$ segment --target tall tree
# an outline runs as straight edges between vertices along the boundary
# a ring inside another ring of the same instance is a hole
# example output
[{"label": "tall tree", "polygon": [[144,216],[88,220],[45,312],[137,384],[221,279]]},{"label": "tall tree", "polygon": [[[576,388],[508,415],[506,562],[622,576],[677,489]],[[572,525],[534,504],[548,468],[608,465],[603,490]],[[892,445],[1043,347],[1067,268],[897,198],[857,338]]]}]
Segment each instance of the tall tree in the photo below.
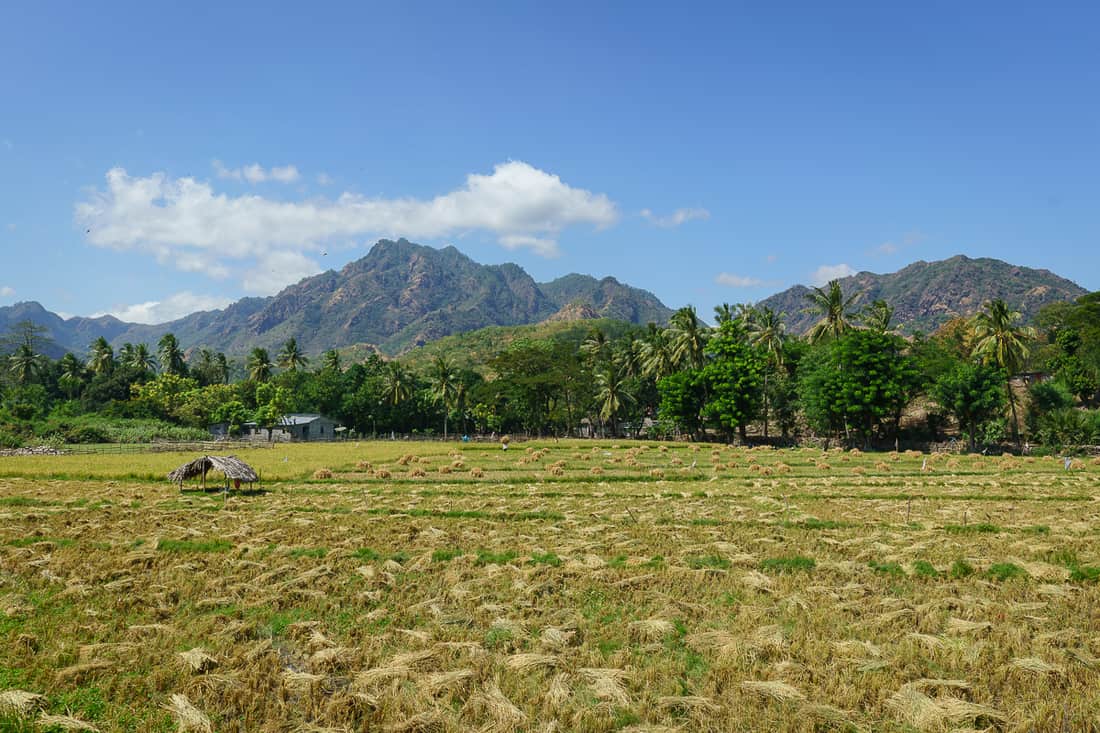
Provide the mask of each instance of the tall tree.
[{"label": "tall tree", "polygon": [[857,294],[845,298],[838,280],[833,279],[824,287],[815,287],[805,295],[810,304],[806,309],[807,313],[822,316],[809,331],[808,338],[812,344],[823,340],[838,338],[853,328],[852,323],[853,313],[849,310],[859,295]]},{"label": "tall tree", "polygon": [[732,320],[737,317],[737,307],[727,303],[723,303],[714,307],[714,312],[716,324],[720,327],[722,323]]},{"label": "tall tree", "polygon": [[891,322],[896,310],[883,299],[877,299],[862,310],[861,315],[864,326],[869,329],[881,333],[892,333],[896,330],[891,327]]},{"label": "tall tree", "polygon": [[613,363],[609,363],[595,373],[596,397],[600,419],[605,423],[610,422],[613,436],[618,435],[618,415],[627,404],[635,402],[635,398],[626,385],[619,367]]},{"label": "tall tree", "polygon": [[172,333],[165,333],[158,342],[159,360],[163,373],[181,376],[186,375],[186,366],[183,352],[176,336]]},{"label": "tall tree", "polygon": [[1030,353],[1029,344],[1035,337],[1034,329],[1017,325],[1021,313],[1011,311],[1003,300],[997,299],[989,303],[984,310],[975,315],[973,322],[974,342],[974,354],[984,363],[993,365],[1004,371],[1006,392],[1011,411],[1011,426],[1014,442],[1020,443],[1016,402],[1011,386],[1011,378],[1022,368]]},{"label": "tall tree", "polygon": [[448,436],[448,414],[454,407],[457,396],[457,374],[452,364],[443,356],[439,355],[433,361],[429,371],[429,378],[431,386],[433,400],[443,405],[443,429],[444,441]]},{"label": "tall tree", "polygon": [[41,356],[35,352],[30,346],[24,343],[19,345],[13,354],[8,357],[10,371],[18,385],[25,386],[31,382],[39,374],[41,363]]},{"label": "tall tree", "polygon": [[86,368],[83,362],[69,351],[58,361],[59,375],[59,382],[65,390],[67,395],[71,398],[77,395],[84,384],[86,372]]},{"label": "tall tree", "polygon": [[782,369],[784,357],[785,327],[782,316],[769,307],[748,310],[745,325],[750,343],[765,356],[763,388],[763,432],[766,439],[769,434],[769,378],[772,372]]},{"label": "tall tree", "polygon": [[958,421],[960,429],[966,434],[970,450],[974,452],[979,432],[984,424],[1003,412],[1005,398],[1001,387],[1003,375],[995,366],[961,362],[957,364],[952,370],[940,376],[932,386],[931,393],[938,403]]},{"label": "tall tree", "polygon": [[115,364],[114,353],[112,348],[105,338],[101,336],[92,343],[90,351],[89,369],[98,376],[110,374],[114,369]]},{"label": "tall tree", "polygon": [[296,338],[290,337],[284,344],[278,356],[278,365],[281,367],[290,371],[295,371],[305,368],[308,364],[308,359],[302,352],[297,343]]},{"label": "tall tree", "polygon": [[596,365],[605,362],[609,356],[611,351],[611,345],[606,334],[600,328],[593,328],[588,335],[580,345],[580,351],[584,356],[590,365]]},{"label": "tall tree", "polygon": [[223,352],[217,352],[214,357],[215,367],[215,373],[218,377],[217,382],[220,384],[228,384],[230,377],[230,371],[228,359]]},{"label": "tall tree", "polygon": [[271,361],[268,351],[260,347],[255,347],[251,352],[247,363],[247,367],[250,381],[261,383],[266,382],[270,379],[274,365]]},{"label": "tall tree", "polygon": [[342,367],[339,352],[334,349],[329,349],[322,354],[322,371],[333,372],[339,373]]},{"label": "tall tree", "polygon": [[394,360],[387,363],[383,376],[383,394],[386,401],[391,405],[395,407],[411,397],[412,393],[412,377],[399,361]]},{"label": "tall tree", "polygon": [[731,436],[735,429],[743,442],[747,439],[746,426],[757,417],[761,400],[764,364],[759,351],[750,344],[741,321],[737,319],[723,323],[708,345],[709,360],[702,370],[702,374],[707,396],[703,414],[713,420],[724,433]]},{"label": "tall tree", "polygon": [[705,360],[705,353],[709,330],[698,319],[695,308],[689,305],[682,308],[675,312],[671,318],[670,337],[673,361],[678,368],[688,367],[697,369],[702,368]]},{"label": "tall tree", "polygon": [[128,359],[121,362],[126,365],[144,372],[152,372],[156,370],[157,366],[157,361],[150,351],[145,343],[140,343],[136,345],[131,345],[131,349]]},{"label": "tall tree", "polygon": [[666,330],[658,328],[656,324],[650,323],[647,334],[641,344],[642,374],[655,380],[659,380],[675,371],[671,344]]}]

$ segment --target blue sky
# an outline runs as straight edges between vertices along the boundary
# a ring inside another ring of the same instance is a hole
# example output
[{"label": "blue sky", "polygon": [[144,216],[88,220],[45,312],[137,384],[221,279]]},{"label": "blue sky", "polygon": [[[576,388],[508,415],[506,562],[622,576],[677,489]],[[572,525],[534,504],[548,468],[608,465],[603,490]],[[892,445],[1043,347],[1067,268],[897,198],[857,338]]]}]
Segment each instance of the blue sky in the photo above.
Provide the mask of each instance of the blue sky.
[{"label": "blue sky", "polygon": [[277,289],[303,276],[359,258],[379,236],[401,236],[433,246],[452,244],[482,263],[518,262],[540,281],[572,272],[609,275],[654,292],[673,308],[690,302],[706,315],[716,303],[754,301],[792,284],[863,269],[879,272],[962,253],[1048,269],[1100,290],[1100,5],[929,3],[804,4],[414,3],[206,4],[16,2],[5,6],[0,31],[0,306],[29,299],[66,314],[114,313],[131,320],[156,321]]}]

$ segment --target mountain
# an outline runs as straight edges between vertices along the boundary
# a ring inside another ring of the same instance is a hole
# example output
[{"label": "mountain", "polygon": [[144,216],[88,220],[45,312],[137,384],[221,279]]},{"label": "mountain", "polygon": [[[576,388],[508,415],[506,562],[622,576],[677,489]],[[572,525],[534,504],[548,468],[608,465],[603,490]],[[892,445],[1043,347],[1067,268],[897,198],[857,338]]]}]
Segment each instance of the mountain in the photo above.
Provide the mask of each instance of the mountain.
[{"label": "mountain", "polygon": [[[877,299],[882,299],[895,308],[894,321],[905,334],[919,331],[930,333],[953,317],[973,315],[992,299],[1002,299],[1013,309],[1021,312],[1025,322],[1031,320],[1043,306],[1053,302],[1070,301],[1086,293],[1080,286],[1048,271],[1017,266],[992,258],[971,258],[960,255],[945,260],[930,262],[918,261],[894,273],[882,274],[863,272],[839,280],[845,295],[860,294],[854,308],[859,309]],[[819,317],[805,313],[809,288],[798,285],[757,303],[784,314],[789,333],[805,334]]]},{"label": "mountain", "polygon": [[259,345],[274,352],[291,336],[307,354],[357,344],[371,345],[390,355],[446,336],[491,326],[508,326],[539,323],[562,311],[564,305],[575,302],[589,306],[597,316],[642,323],[648,320],[666,321],[671,312],[653,294],[621,284],[616,279],[571,275],[541,286],[517,264],[485,265],[473,261],[453,247],[435,249],[399,239],[378,241],[366,256],[341,268],[306,278],[271,297],[242,299],[222,310],[198,312],[168,323],[155,325],[128,324],[111,317],[62,319],[33,302],[0,308],[0,330],[25,319],[46,325],[61,354],[68,350],[85,354],[91,341],[102,335],[116,347],[125,342],[155,344],[163,334],[171,331],[186,348],[208,347],[238,356]]},{"label": "mountain", "polygon": [[540,285],[541,290],[560,308],[573,303],[585,304],[601,317],[641,324],[645,324],[652,321],[661,324],[667,323],[673,312],[650,292],[626,285],[609,276],[599,280],[591,276],[573,273]]}]

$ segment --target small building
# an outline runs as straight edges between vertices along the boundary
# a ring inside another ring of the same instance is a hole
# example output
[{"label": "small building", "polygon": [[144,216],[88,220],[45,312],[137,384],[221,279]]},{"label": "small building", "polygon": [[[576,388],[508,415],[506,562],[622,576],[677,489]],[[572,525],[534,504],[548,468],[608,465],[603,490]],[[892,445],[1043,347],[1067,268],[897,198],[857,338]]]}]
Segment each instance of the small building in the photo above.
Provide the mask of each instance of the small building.
[{"label": "small building", "polygon": [[[286,414],[276,425],[268,426],[249,421],[241,425],[241,440],[269,442],[286,442],[331,441],[342,437],[343,429],[337,421],[319,414]],[[209,425],[210,434],[216,438],[229,437],[229,425],[225,423]]]}]

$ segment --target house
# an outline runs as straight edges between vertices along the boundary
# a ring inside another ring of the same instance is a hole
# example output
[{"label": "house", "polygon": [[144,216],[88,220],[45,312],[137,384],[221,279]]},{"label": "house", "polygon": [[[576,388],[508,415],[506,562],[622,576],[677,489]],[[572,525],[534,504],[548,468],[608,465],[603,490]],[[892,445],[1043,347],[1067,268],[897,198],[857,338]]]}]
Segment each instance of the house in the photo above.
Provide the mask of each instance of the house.
[{"label": "house", "polygon": [[[245,440],[275,442],[330,441],[341,437],[342,429],[337,421],[319,414],[289,414],[281,418],[278,424],[270,426],[260,425],[255,422],[244,423],[241,427],[241,439]],[[228,437],[229,426],[223,422],[209,427],[212,436],[217,438]]]}]

